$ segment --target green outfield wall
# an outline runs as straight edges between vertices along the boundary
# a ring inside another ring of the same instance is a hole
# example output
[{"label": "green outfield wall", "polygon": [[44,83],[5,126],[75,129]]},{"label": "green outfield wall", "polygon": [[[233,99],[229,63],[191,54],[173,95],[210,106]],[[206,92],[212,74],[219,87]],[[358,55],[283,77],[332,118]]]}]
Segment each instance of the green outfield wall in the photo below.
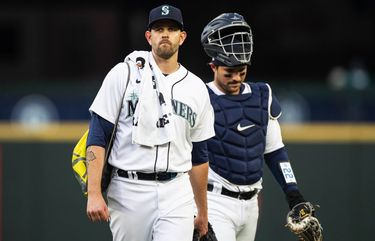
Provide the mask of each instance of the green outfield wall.
[{"label": "green outfield wall", "polygon": [[[90,223],[85,214],[86,199],[82,196],[79,186],[74,177],[71,168],[71,152],[75,143],[75,137],[64,137],[61,141],[57,138],[36,136],[14,139],[0,136],[0,189],[1,193],[0,240],[5,241],[100,241],[111,240],[110,230],[106,223]],[[348,138],[319,140],[316,136],[310,140],[304,136],[299,139],[287,132],[285,142],[288,146],[289,154],[299,185],[307,200],[320,205],[317,214],[322,223],[324,229],[325,241],[373,241],[371,229],[375,226],[371,216],[375,213],[375,176],[373,172],[375,168],[375,141],[371,138],[364,139],[357,137],[353,134]],[[259,227],[256,241],[280,241],[297,240],[290,232],[284,228],[285,218],[288,208],[283,194],[267,168],[265,168],[264,189],[260,196],[260,208]],[[331,134],[325,132],[324,136]]]}]

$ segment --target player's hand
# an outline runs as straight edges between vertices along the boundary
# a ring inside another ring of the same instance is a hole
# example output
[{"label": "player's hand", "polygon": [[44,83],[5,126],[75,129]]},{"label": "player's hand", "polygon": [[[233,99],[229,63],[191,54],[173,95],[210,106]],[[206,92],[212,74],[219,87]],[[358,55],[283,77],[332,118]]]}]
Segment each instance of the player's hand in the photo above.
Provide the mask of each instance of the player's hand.
[{"label": "player's hand", "polygon": [[110,219],[109,211],[106,203],[101,193],[96,193],[98,194],[90,194],[88,195],[87,206],[87,215],[89,219],[93,222],[100,221],[104,221],[108,222]]},{"label": "player's hand", "polygon": [[206,215],[200,215],[198,214],[196,218],[195,216],[194,225],[195,229],[199,232],[200,237],[201,237],[207,234],[208,230],[208,216]]}]

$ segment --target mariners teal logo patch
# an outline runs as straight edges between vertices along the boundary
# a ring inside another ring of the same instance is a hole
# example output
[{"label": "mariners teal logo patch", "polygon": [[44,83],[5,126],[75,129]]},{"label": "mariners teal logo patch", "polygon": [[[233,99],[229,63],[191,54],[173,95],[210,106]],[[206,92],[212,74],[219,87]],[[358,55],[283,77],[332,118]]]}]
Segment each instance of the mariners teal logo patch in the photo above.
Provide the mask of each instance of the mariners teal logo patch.
[{"label": "mariners teal logo patch", "polygon": [[137,93],[133,92],[127,97],[128,112],[126,118],[131,117],[134,115],[135,109],[138,102],[138,97]]}]

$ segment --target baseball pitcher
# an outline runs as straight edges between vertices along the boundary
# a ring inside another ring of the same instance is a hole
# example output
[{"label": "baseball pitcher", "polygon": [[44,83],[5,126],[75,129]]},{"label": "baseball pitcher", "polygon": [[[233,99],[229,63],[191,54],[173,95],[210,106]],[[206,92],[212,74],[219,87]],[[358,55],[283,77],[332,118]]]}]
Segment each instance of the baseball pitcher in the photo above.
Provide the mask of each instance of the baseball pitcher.
[{"label": "baseball pitcher", "polygon": [[[200,237],[208,231],[207,202],[206,187],[207,189],[208,156],[198,155],[192,160],[192,150],[198,153],[205,152],[206,146],[200,144],[214,135],[214,116],[207,89],[202,81],[178,62],[178,50],[186,38],[181,11],[170,5],[163,5],[150,10],[148,29],[145,33],[146,40],[151,47],[151,51],[134,51],[125,58],[130,67],[123,63],[119,63],[109,71],[90,109],[92,115],[87,143],[88,185],[87,215],[91,221],[108,221],[115,241],[192,241],[194,227],[199,231]],[[104,149],[108,144],[120,104],[123,105],[119,119],[116,134],[108,161],[113,167],[112,179],[107,191],[108,207],[100,189],[100,182],[104,156]],[[126,90],[125,89],[125,79],[130,70],[130,81]],[[193,201],[199,209],[195,219]],[[121,103],[121,96],[125,90],[125,99]]]}]

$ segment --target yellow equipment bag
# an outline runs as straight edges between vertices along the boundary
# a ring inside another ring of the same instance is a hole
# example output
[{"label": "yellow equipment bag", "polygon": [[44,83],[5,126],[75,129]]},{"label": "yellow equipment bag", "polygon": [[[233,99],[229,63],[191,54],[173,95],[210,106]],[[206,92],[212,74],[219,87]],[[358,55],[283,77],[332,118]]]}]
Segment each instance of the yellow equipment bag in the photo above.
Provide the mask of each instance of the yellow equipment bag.
[{"label": "yellow equipment bag", "polygon": [[72,158],[72,166],[75,177],[81,186],[82,191],[85,196],[87,196],[87,182],[88,178],[87,176],[86,155],[86,144],[89,130],[86,130],[86,131],[80,139],[74,148]]},{"label": "yellow equipment bag", "polygon": [[[83,135],[80,139],[76,145],[73,150],[72,161],[72,166],[75,177],[79,183],[81,187],[83,193],[87,198],[87,185],[88,177],[87,173],[86,156],[86,147],[89,130],[89,128]],[[109,152],[110,153],[117,128],[118,123],[121,111],[122,105],[120,106],[114,127],[112,133],[109,143],[109,145],[106,149],[104,164],[102,178],[101,182],[102,192],[106,192],[106,191],[111,179],[111,175],[113,167],[108,163]],[[125,61],[128,69],[128,73],[124,92],[122,96],[122,102],[123,102],[130,77],[130,69],[129,62]]]}]

